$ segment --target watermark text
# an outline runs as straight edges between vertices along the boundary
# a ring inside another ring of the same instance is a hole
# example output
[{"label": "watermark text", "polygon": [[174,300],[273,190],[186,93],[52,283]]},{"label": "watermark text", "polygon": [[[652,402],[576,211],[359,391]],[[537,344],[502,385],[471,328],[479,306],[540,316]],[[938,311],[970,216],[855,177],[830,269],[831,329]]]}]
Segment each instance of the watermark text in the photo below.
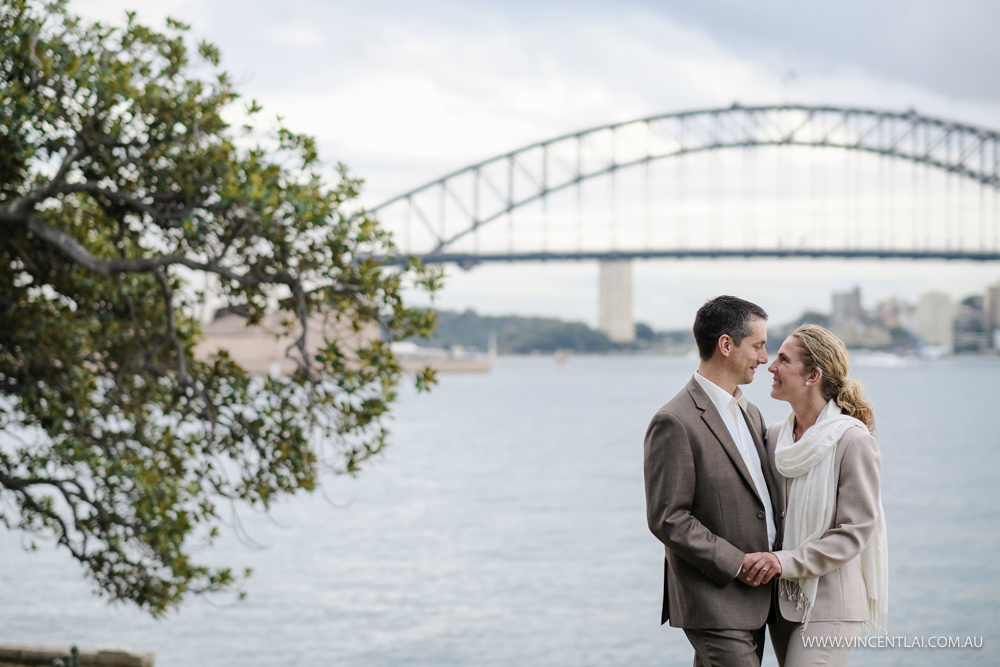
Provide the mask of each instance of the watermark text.
[{"label": "watermark text", "polygon": [[801,637],[804,646],[808,648],[870,648],[887,649],[902,648],[906,649],[921,648],[983,648],[983,637],[964,636],[945,636],[914,636],[910,637],[902,636],[858,636],[854,637],[806,636]]}]

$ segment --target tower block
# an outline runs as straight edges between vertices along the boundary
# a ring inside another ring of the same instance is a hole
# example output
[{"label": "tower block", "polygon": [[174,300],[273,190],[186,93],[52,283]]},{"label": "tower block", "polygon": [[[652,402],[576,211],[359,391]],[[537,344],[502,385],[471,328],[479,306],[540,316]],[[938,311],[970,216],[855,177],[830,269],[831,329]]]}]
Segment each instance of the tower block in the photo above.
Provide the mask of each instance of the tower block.
[{"label": "tower block", "polygon": [[635,340],[635,328],[632,307],[632,260],[605,260],[599,262],[598,329],[607,335],[614,342],[630,342]]}]

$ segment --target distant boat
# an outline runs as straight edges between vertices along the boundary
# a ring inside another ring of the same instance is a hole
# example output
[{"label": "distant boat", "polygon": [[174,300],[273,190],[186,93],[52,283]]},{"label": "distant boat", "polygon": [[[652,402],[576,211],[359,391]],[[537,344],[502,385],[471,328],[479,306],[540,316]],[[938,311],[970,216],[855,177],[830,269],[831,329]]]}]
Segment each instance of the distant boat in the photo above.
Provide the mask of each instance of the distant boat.
[{"label": "distant boat", "polygon": [[932,359],[941,359],[947,355],[947,350],[942,346],[925,344],[919,347],[919,355],[921,358]]},{"label": "distant boat", "polygon": [[460,346],[454,346],[450,349],[422,347],[410,341],[393,342],[391,348],[401,368],[407,372],[418,372],[428,366],[438,372],[489,372],[492,366],[491,358],[485,354],[466,350]]},{"label": "distant boat", "polygon": [[886,352],[878,351],[871,352],[865,351],[851,351],[851,365],[859,367],[913,367],[916,363],[916,359],[912,356],[902,356]]}]

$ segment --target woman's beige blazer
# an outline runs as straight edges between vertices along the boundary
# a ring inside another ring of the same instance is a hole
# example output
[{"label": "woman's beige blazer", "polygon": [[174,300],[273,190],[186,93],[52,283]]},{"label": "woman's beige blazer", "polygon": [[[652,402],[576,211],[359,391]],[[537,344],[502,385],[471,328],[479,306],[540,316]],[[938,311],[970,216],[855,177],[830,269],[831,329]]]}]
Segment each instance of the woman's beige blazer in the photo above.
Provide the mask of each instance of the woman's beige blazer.
[{"label": "woman's beige blazer", "polygon": [[[868,619],[867,593],[857,556],[868,542],[875,528],[880,496],[880,455],[876,439],[860,428],[849,428],[835,447],[834,482],[836,486],[836,505],[829,528],[820,538],[793,549],[774,552],[782,567],[780,578],[798,578],[819,576],[817,595],[811,617],[811,621],[863,621]],[[779,609],[785,619],[801,623],[803,614],[794,601],[780,594]],[[769,427],[767,438],[769,453],[773,456],[781,423]],[[786,504],[792,480],[784,479],[784,496]]]}]

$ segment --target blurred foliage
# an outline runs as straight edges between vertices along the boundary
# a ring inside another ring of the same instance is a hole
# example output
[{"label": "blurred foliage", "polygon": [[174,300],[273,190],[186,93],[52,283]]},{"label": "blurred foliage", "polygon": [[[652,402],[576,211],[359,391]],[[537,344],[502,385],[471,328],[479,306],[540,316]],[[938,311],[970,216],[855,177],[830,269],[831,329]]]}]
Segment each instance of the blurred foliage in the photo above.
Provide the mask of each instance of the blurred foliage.
[{"label": "blurred foliage", "polygon": [[[395,252],[390,236],[355,203],[360,183],[339,166],[332,186],[324,182],[314,140],[274,122],[263,124],[257,102],[241,103],[212,44],[189,45],[186,26],[170,19],[162,33],[140,24],[130,12],[121,26],[86,22],[68,13],[65,2],[1,1],[0,18],[0,518],[8,527],[55,540],[83,564],[101,593],[159,615],[191,593],[225,590],[240,578],[229,569],[208,567],[191,560],[192,551],[215,537],[224,519],[219,510],[237,502],[265,509],[282,495],[315,488],[323,471],[353,474],[386,444],[384,421],[402,374],[388,343],[431,331],[434,313],[405,307],[401,291],[413,285],[434,291],[441,275],[415,263],[391,271],[376,258]],[[297,369],[290,377],[251,376],[224,352],[203,360],[192,353],[200,337],[194,277],[215,276],[223,302],[241,309],[255,325],[276,308],[293,343],[288,352]],[[334,320],[355,339],[309,341],[304,322],[319,315]],[[430,370],[416,377],[420,389],[434,382]]]}]

